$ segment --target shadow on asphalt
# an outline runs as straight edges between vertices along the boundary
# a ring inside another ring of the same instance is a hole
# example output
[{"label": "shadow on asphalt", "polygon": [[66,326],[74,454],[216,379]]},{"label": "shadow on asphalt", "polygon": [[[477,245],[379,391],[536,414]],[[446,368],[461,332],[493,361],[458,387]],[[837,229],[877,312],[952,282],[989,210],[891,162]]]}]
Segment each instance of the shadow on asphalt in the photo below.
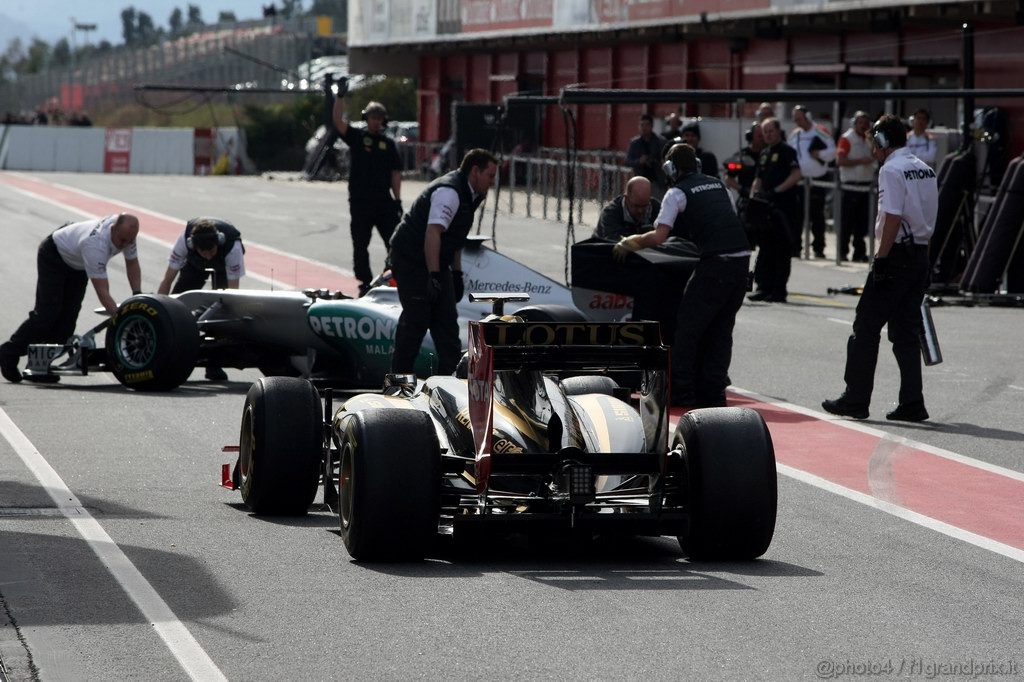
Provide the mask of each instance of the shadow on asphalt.
[{"label": "shadow on asphalt", "polygon": [[37,390],[54,391],[71,391],[93,393],[115,393],[143,397],[157,396],[176,399],[204,397],[227,394],[234,394],[245,395],[253,383],[246,381],[209,382],[204,380],[190,381],[185,383],[171,391],[136,391],[128,389],[111,378],[112,384],[75,384],[75,377],[62,377],[62,382],[53,384],[38,384],[30,382],[21,382],[25,385],[33,387]]},{"label": "shadow on asphalt", "polygon": [[[0,480],[0,518],[16,518],[20,520],[51,520],[63,517],[50,497],[39,485],[29,485],[18,482]],[[131,508],[107,499],[77,494],[81,507],[98,520],[109,519],[159,519],[165,517]]]}]

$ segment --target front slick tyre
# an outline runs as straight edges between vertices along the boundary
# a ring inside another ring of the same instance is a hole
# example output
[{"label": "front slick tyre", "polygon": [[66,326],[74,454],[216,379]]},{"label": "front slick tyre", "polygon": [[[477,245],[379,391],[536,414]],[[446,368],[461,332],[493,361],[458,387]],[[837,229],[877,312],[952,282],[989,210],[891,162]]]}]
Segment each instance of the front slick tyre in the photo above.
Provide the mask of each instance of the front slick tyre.
[{"label": "front slick tyre", "polygon": [[391,409],[375,409],[346,414],[337,426],[340,445],[339,511],[341,532],[347,551],[356,561],[420,561],[438,534],[439,494],[441,484],[440,453],[435,430],[429,416],[417,410]]},{"label": "front slick tyre", "polygon": [[247,393],[241,424],[238,475],[243,502],[257,515],[304,515],[313,501],[318,487],[323,454],[323,426],[319,394],[308,380],[284,377],[260,378]]},{"label": "front slick tyre", "polygon": [[200,345],[200,336],[195,319],[186,305],[178,300],[165,295],[134,295],[119,306],[117,314],[107,331],[105,344],[110,370],[121,384],[129,388],[142,391],[163,391],[172,390],[188,379],[194,368]]},{"label": "front slick tyre", "polygon": [[690,533],[678,538],[683,551],[693,560],[753,560],[767,551],[774,533],[777,505],[777,479],[773,443],[763,418],[754,410],[743,408],[711,408],[691,411],[680,419],[674,437],[674,444],[683,444],[689,476]]}]

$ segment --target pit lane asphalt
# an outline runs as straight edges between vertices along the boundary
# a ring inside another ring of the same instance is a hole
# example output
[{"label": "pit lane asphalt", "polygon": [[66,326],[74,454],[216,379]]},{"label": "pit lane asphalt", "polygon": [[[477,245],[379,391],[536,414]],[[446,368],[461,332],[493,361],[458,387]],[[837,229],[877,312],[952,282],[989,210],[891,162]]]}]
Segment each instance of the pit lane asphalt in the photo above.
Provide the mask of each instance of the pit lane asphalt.
[{"label": "pit lane asphalt", "polygon": [[[247,515],[237,495],[216,487],[222,444],[235,443],[244,392],[258,373],[231,371],[228,385],[208,385],[199,372],[181,390],[161,396],[125,392],[109,374],[65,380],[57,387],[0,384],[0,405],[153,586],[228,679],[479,678],[815,679],[820,661],[906,665],[914,658],[939,663],[969,659],[1008,661],[1024,650],[1020,563],[781,476],[776,538],[764,560],[751,564],[690,564],[669,539],[600,544],[576,552],[493,546],[465,559],[446,551],[420,565],[364,566],[348,562],[332,517],[321,513],[302,519],[264,520]],[[53,515],[53,503],[5,439],[0,441],[0,593],[43,679],[185,679],[181,666],[66,519]],[[934,311],[946,362],[924,372],[932,424],[899,426],[880,419],[897,389],[896,366],[883,340],[872,423],[877,428],[1017,471],[1024,471],[1021,309],[941,308]],[[233,220],[252,241],[345,267],[351,260],[344,187],[237,178],[197,178],[40,174],[42,178],[181,218],[204,214]],[[791,305],[747,304],[738,317],[732,377],[736,385],[810,408],[840,392],[844,351],[856,298],[824,296],[827,287],[862,283],[864,267],[794,262]],[[5,304],[0,311],[0,334],[6,337],[32,304],[35,250],[41,238],[72,215],[53,205],[25,197],[0,184],[1,269]],[[564,230],[555,223],[499,215],[498,247],[550,276],[561,279]],[[0,657],[25,680],[29,660],[7,626],[0,628]],[[166,251],[142,244],[144,289],[154,290],[166,264]],[[111,280],[115,296],[126,293],[123,265],[115,260]],[[375,239],[372,257],[378,267],[384,253]],[[84,310],[98,304],[90,290]],[[94,317],[83,311],[79,330]],[[415,196],[408,182],[405,205]]]}]

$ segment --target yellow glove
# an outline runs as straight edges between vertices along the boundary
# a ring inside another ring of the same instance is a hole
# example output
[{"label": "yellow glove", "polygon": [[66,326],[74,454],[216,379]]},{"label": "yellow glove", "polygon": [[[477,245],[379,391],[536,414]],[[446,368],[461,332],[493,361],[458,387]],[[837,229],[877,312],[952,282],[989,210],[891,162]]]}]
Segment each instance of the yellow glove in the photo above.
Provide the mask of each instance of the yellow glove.
[{"label": "yellow glove", "polygon": [[623,262],[629,253],[637,251],[643,248],[641,241],[643,235],[638,234],[622,238],[613,248],[612,256],[618,262]]}]

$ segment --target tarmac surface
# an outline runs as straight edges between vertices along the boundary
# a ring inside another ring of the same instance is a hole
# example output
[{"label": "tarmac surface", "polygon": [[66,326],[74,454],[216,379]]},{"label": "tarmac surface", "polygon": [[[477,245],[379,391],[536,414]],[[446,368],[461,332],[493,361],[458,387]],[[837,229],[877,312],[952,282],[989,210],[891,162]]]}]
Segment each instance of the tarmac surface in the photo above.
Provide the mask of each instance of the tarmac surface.
[{"label": "tarmac surface", "polygon": [[[930,422],[904,425],[883,419],[899,388],[896,366],[883,334],[871,419],[855,423],[822,414],[820,401],[841,393],[845,347],[857,299],[827,289],[864,283],[866,266],[794,260],[789,304],[745,304],[736,321],[731,402],[757,408],[769,422],[779,463],[779,516],[774,542],[762,561],[738,564],[690,563],[672,538],[602,541],[583,547],[539,548],[518,541],[482,547],[477,555],[456,556],[442,548],[423,564],[367,565],[351,563],[337,534],[337,518],[319,510],[304,518],[268,519],[248,515],[237,494],[217,487],[220,464],[234,460],[221,446],[236,443],[243,396],[259,372],[230,370],[228,383],[208,383],[199,371],[178,391],[160,395],[129,392],[107,374],[68,378],[54,386],[0,383],[0,669],[11,679],[492,679],[835,679],[855,676],[965,679],[964,667],[988,666],[984,679],[1024,676],[1024,612],[1019,608],[1024,580],[1024,369],[1020,340],[1024,308],[942,307],[933,310],[945,361],[924,371]],[[345,186],[275,179],[0,173],[0,272],[6,304],[0,307],[0,335],[7,337],[32,305],[38,241],[65,221],[122,209],[141,216],[144,290],[155,290],[166,265],[169,243],[190,217],[209,214],[237,224],[254,253],[244,285],[255,288],[303,286],[310,275],[353,292]],[[565,225],[507,214],[504,199],[496,227],[496,247],[558,281],[564,281]],[[114,297],[128,295],[122,260],[110,267]],[[91,289],[78,328],[95,324]],[[370,250],[374,267],[382,265],[384,248],[376,237]],[[420,185],[407,181],[403,195],[407,208]],[[490,235],[492,215],[487,211],[482,230]],[[577,240],[593,228],[577,226]]]}]

